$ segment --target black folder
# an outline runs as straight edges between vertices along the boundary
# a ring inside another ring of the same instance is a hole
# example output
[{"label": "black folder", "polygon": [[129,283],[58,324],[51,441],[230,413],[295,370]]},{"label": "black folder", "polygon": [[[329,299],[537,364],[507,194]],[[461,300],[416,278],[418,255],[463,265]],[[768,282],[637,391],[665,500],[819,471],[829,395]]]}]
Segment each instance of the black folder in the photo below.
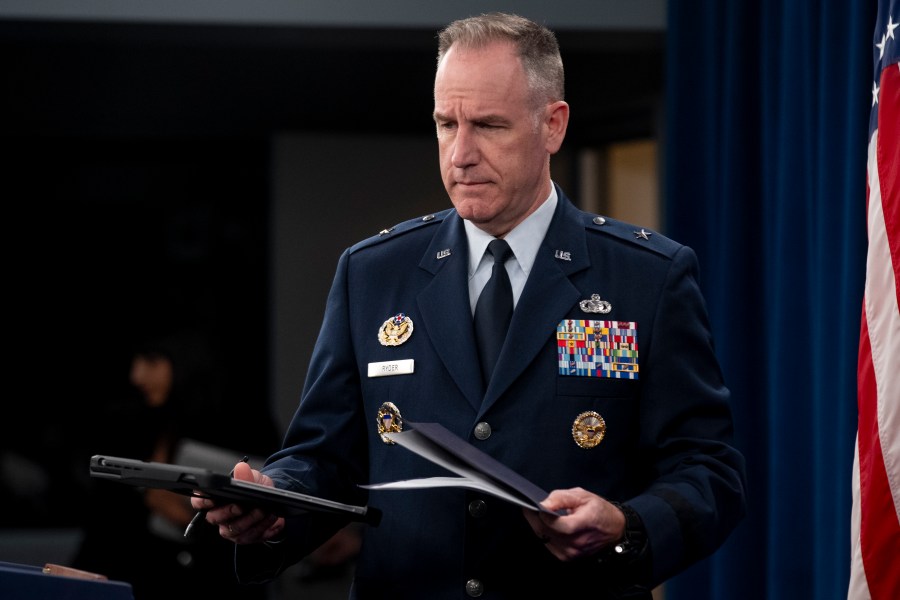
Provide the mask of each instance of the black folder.
[{"label": "black folder", "polygon": [[[384,434],[393,442],[458,475],[454,477],[434,477],[379,483],[360,486],[367,489],[404,490],[437,487],[462,487],[486,493],[531,510],[551,513],[540,504],[548,496],[547,492],[508,467],[456,435],[438,423],[416,423],[405,421],[410,428],[402,432]],[[554,514],[565,514],[565,511],[558,511]]]},{"label": "black folder", "polygon": [[230,476],[207,469],[104,455],[96,455],[91,458],[90,475],[94,478],[110,480],[138,487],[160,488],[184,495],[210,498],[220,502],[241,504],[245,506],[263,508],[279,516],[288,517],[310,512],[320,512],[341,515],[352,520],[377,526],[381,518],[381,511],[372,507],[346,504],[305,494],[235,479]]}]

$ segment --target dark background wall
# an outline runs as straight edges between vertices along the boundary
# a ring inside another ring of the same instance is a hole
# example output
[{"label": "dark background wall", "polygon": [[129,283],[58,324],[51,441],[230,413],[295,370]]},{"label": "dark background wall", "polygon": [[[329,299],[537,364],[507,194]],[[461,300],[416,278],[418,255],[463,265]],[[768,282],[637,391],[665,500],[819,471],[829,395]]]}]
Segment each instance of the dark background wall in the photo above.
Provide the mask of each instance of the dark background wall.
[{"label": "dark background wall", "polygon": [[[105,3],[6,3],[0,9],[0,125],[4,148],[2,190],[5,209],[7,284],[8,411],[24,411],[24,418],[3,418],[3,445],[48,470],[45,486],[64,485],[87,464],[77,451],[79,430],[86,420],[105,419],[98,407],[125,387],[130,344],[147,333],[184,322],[205,331],[217,347],[231,400],[245,407],[273,412],[280,424],[291,414],[339,249],[400,220],[446,206],[438,178],[436,148],[425,158],[422,149],[432,146],[431,99],[436,29],[451,19],[489,9],[482,2],[435,8],[399,2],[377,11],[365,3],[315,8],[302,15],[292,3],[263,2],[252,15],[235,3],[118,3],[115,15]],[[622,3],[521,4],[518,10],[557,29],[567,69],[567,98],[573,108],[565,155],[622,141],[660,137],[659,111],[663,92],[663,3]],[[66,496],[41,494],[50,504],[34,504],[11,525],[77,524],[77,510]],[[579,176],[575,159],[562,159],[574,198]],[[342,194],[327,197],[340,182]],[[307,329],[291,329],[300,320]]]}]

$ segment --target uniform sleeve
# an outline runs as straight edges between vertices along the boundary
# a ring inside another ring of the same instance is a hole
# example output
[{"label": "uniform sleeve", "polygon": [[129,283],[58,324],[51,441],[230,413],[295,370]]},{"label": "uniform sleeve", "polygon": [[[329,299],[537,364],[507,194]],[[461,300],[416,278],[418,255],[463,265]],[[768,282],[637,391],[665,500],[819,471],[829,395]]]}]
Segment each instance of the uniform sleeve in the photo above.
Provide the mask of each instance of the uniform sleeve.
[{"label": "uniform sleeve", "polygon": [[691,248],[682,247],[674,256],[657,312],[647,360],[640,370],[644,385],[641,401],[641,449],[650,459],[656,479],[645,491],[627,502],[638,514],[646,530],[653,583],[659,583],[718,548],[746,513],[744,457],[732,446],[733,426],[729,394],[716,358],[706,307],[697,282],[697,259]]},{"label": "uniform sleeve", "polygon": [[[262,471],[271,477],[277,487],[351,504],[365,504],[367,494],[357,485],[364,481],[368,459],[358,366],[355,358],[350,327],[348,293],[349,251],[340,258],[317,341],[314,349],[299,406],[289,426],[282,449],[270,457]],[[238,576],[243,581],[262,581],[271,579],[316,548],[348,522],[342,517],[311,513],[288,519],[283,541],[277,544],[238,546],[235,559]]]}]

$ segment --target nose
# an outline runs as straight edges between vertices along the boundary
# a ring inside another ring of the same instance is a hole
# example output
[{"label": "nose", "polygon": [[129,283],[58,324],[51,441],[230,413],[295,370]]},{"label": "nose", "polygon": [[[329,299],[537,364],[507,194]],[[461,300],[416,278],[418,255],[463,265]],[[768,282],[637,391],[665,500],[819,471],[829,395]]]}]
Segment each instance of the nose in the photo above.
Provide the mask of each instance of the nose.
[{"label": "nose", "polygon": [[460,125],[455,136],[451,160],[454,167],[463,169],[471,166],[477,163],[480,157],[475,131],[470,127]]}]

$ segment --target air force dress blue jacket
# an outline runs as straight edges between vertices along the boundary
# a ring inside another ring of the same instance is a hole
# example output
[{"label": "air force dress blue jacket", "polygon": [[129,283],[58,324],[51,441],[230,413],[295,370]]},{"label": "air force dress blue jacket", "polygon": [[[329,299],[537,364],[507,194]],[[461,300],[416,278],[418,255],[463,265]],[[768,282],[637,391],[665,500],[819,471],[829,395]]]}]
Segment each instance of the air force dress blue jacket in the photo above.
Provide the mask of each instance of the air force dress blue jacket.
[{"label": "air force dress blue jacket", "polygon": [[[557,189],[560,200],[514,313],[507,338],[489,385],[481,379],[467,284],[468,248],[463,222],[454,209],[405,222],[347,249],[340,259],[298,409],[286,435],[284,447],[263,468],[277,486],[345,502],[368,505],[384,511],[380,526],[366,527],[352,591],[353,598],[425,599],[542,597],[649,598],[648,589],[717,549],[745,513],[745,461],[733,445],[729,394],[717,362],[693,251],[655,232],[580,211]],[[530,529],[520,507],[475,492],[454,488],[366,492],[359,485],[450,474],[411,452],[382,438],[386,406],[398,412],[393,421],[437,422],[548,491],[579,486],[635,510],[646,533],[646,549],[630,567],[601,556],[566,562],[557,561]],[[272,578],[321,543],[343,523],[312,513],[289,521],[283,542],[236,548],[238,577],[248,582]],[[402,337],[384,344],[390,324],[404,324]]]}]

